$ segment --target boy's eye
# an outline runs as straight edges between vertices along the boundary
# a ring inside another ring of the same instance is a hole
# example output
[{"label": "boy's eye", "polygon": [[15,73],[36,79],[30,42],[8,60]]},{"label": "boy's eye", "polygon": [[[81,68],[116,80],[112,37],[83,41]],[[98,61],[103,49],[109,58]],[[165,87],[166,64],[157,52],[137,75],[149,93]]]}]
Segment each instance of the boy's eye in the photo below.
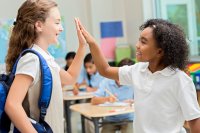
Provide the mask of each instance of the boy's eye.
[{"label": "boy's eye", "polygon": [[143,43],[142,39],[140,38],[139,37],[139,41]]},{"label": "boy's eye", "polygon": [[141,38],[139,38],[139,41],[144,44],[146,44],[146,42]]}]

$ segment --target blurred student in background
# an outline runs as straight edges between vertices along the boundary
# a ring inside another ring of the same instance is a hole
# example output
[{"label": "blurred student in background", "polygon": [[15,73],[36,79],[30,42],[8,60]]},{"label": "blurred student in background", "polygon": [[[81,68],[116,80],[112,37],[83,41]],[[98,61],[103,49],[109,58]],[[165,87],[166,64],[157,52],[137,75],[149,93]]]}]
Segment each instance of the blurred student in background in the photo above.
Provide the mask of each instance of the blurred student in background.
[{"label": "blurred student in background", "polygon": [[87,93],[88,92],[95,92],[99,87],[100,82],[105,78],[101,76],[97,70],[96,66],[93,61],[91,53],[89,53],[85,56],[84,61],[84,66],[85,70],[82,70],[81,74],[78,81],[77,82],[75,86],[73,92],[75,93],[73,94],[78,94],[79,90],[83,84],[84,85],[85,85]]},{"label": "blurred student in background", "polygon": [[76,54],[74,51],[71,51],[67,53],[65,58],[66,64],[64,68],[66,70],[66,72],[73,61]]},{"label": "blurred student in background", "polygon": [[[134,94],[133,92],[134,90],[132,86],[120,85],[119,81],[105,78],[100,84],[99,89],[94,93],[94,97],[92,98],[91,103],[95,105],[102,104],[106,102],[115,102],[118,100],[121,102],[126,102],[130,103],[130,106],[133,102]],[[113,116],[105,117],[103,124],[102,133],[115,133],[116,131],[120,131],[123,133],[133,133],[133,122],[134,114],[132,113],[128,113],[130,114],[125,114]],[[135,63],[127,57],[119,62],[118,67],[120,67],[126,65],[132,65]],[[106,89],[114,95],[116,97],[114,97],[107,93],[105,89]]]}]

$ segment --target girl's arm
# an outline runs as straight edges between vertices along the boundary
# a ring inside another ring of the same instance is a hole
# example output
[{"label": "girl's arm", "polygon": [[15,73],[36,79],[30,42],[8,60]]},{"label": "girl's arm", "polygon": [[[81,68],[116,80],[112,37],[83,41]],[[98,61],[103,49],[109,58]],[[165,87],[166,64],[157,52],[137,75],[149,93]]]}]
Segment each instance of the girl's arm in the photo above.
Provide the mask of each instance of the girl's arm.
[{"label": "girl's arm", "polygon": [[98,45],[95,41],[93,37],[88,33],[82,25],[78,19],[78,24],[80,28],[81,32],[84,37],[86,41],[89,45],[92,56],[92,57],[97,68],[99,73],[103,76],[111,79],[118,80],[119,80],[118,73],[118,68],[116,67],[110,67],[108,63],[103,55],[103,54],[100,49]]},{"label": "girl's arm", "polygon": [[13,82],[9,92],[8,95],[5,106],[5,110],[11,120],[20,132],[27,133],[37,133],[37,132],[32,125],[30,121],[25,112],[25,111],[22,106],[22,103],[27,93],[29,87],[33,81],[33,78],[27,75],[19,74],[17,74]]},{"label": "girl's arm", "polygon": [[80,28],[78,24],[77,19],[75,19],[77,33],[79,40],[79,47],[76,55],[72,63],[67,71],[66,71],[62,69],[60,72],[61,81],[63,85],[73,84],[75,83],[78,76],[79,76],[83,60],[85,52],[86,47],[86,43],[84,38],[81,33]]}]

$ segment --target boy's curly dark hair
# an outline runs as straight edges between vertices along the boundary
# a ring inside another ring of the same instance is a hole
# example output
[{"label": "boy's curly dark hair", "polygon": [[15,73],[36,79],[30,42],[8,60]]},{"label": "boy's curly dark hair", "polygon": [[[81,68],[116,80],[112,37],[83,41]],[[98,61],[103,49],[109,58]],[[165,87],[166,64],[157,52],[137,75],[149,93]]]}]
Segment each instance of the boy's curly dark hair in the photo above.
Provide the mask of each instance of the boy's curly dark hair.
[{"label": "boy's curly dark hair", "polygon": [[159,19],[151,19],[149,20],[140,26],[140,29],[141,31],[148,27],[154,28],[153,29],[153,34],[156,41],[156,43],[157,47],[162,49],[164,51],[164,55],[162,59],[162,63],[166,66],[170,66],[173,69],[178,68],[182,70],[184,70],[188,62],[188,56],[189,50],[185,35],[182,29],[177,25],[171,23],[165,20]]}]

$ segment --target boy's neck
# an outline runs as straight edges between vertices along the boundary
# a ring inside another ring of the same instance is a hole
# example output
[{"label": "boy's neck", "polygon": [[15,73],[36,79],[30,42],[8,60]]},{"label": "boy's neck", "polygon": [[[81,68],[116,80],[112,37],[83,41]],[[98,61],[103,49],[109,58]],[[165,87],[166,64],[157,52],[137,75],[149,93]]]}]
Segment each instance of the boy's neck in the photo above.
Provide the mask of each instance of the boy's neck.
[{"label": "boy's neck", "polygon": [[158,63],[149,63],[148,69],[153,73],[157,71],[159,71],[163,70],[166,66],[164,64]]}]

